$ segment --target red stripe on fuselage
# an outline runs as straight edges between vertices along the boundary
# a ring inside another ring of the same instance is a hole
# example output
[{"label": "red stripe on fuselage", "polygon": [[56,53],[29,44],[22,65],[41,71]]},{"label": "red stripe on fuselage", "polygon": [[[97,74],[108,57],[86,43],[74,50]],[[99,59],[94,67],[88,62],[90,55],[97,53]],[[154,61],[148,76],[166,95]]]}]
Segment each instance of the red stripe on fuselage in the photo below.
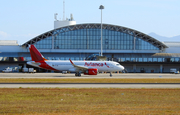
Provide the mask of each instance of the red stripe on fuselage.
[{"label": "red stripe on fuselage", "polygon": [[55,69],[47,64],[44,60],[44,62],[42,61],[43,62],[38,62],[42,64],[38,66],[41,67],[41,68],[51,70],[57,71],[59,70]]}]

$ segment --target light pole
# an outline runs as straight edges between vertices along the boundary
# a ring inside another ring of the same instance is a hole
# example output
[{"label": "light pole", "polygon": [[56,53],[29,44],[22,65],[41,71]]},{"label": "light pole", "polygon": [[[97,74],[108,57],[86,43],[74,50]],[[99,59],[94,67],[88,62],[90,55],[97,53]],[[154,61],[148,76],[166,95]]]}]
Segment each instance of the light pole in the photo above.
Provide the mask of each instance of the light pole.
[{"label": "light pole", "polygon": [[102,9],[104,9],[104,6],[102,5],[101,4],[99,8],[101,11],[101,56],[103,56],[102,53]]}]

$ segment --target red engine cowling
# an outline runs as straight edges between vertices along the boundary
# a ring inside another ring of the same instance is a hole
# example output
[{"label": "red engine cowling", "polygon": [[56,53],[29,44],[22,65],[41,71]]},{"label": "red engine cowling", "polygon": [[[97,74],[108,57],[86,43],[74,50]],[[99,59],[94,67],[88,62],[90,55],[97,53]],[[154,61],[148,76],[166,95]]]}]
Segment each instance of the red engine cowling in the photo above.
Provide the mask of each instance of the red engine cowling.
[{"label": "red engine cowling", "polygon": [[97,75],[98,71],[98,69],[94,68],[90,69],[89,69],[84,72],[84,75]]}]

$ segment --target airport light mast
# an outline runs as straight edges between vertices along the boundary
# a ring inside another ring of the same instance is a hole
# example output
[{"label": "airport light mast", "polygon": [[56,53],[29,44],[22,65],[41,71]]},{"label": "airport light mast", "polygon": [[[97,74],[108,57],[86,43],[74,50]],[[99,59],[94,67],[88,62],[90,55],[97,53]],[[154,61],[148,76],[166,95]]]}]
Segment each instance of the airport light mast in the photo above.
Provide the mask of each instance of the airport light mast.
[{"label": "airport light mast", "polygon": [[101,4],[99,8],[101,11],[101,56],[103,56],[102,51],[102,9],[104,9],[104,6],[102,5]]}]

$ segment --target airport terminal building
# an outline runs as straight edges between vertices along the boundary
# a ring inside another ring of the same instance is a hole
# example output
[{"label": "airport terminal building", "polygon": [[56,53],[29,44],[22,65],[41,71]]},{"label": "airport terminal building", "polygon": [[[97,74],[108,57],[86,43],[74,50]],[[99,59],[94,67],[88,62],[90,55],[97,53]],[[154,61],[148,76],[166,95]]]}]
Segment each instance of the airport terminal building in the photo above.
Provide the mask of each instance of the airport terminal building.
[{"label": "airport terminal building", "polygon": [[[77,24],[73,19],[69,19],[63,21],[55,20],[54,25],[54,29],[44,33],[34,38],[33,38],[21,45],[17,45],[17,41],[0,41],[0,71],[7,67],[14,67],[18,72],[22,67],[27,67],[26,62],[31,60],[29,49],[29,45],[34,44],[38,50],[42,53],[45,58],[51,60],[68,60],[69,58],[73,60],[85,60],[89,59],[94,60],[93,54],[95,55],[99,55],[101,51],[101,23],[95,23]],[[119,26],[120,25],[103,24],[102,28],[103,38],[103,56],[106,56],[108,61],[114,61],[118,62],[125,67],[128,72],[138,73],[142,72],[151,73],[165,73],[170,72],[170,68],[175,68],[178,72],[180,69],[180,42],[172,43],[174,42],[161,42],[154,38],[136,30],[130,28]]]}]

